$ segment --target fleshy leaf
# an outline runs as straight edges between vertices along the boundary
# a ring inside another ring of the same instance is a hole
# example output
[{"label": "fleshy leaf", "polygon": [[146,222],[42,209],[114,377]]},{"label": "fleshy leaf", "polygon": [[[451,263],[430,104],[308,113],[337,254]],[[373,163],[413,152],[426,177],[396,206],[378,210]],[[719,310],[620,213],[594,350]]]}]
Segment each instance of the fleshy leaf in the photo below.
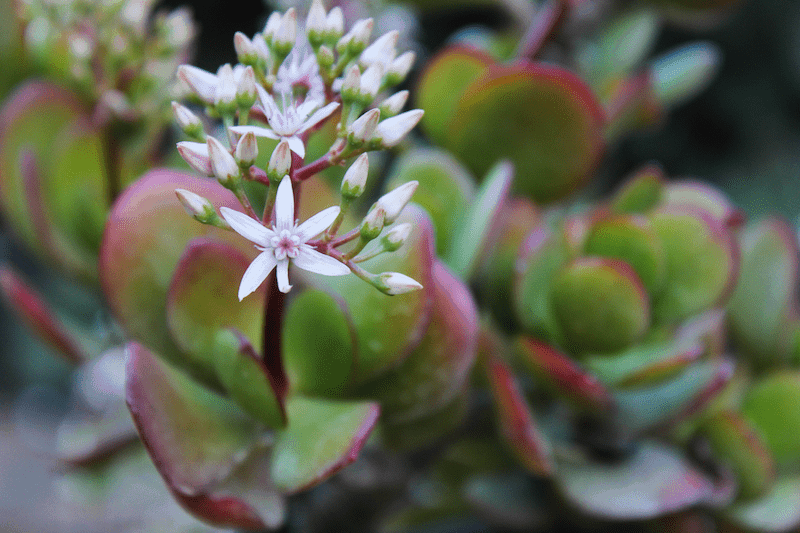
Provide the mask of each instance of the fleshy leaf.
[{"label": "fleshy leaf", "polygon": [[501,432],[507,444],[517,459],[528,472],[538,476],[548,477],[553,473],[554,465],[550,445],[536,423],[531,410],[520,390],[508,366],[500,358],[490,357],[485,362],[485,369],[496,411]]},{"label": "fleshy leaf", "polygon": [[627,264],[618,260],[587,257],[576,260],[560,272],[554,280],[550,295],[553,312],[569,344],[579,351],[600,352],[613,352],[623,349],[642,337],[650,325],[649,298],[637,275]]},{"label": "fleshy leaf", "polygon": [[546,530],[550,523],[550,517],[547,510],[549,506],[543,491],[537,490],[528,478],[518,473],[483,475],[474,476],[466,482],[463,488],[464,498],[469,502],[479,515],[494,523],[515,531],[523,531]]},{"label": "fleshy leaf", "polygon": [[395,164],[391,176],[387,182],[386,189],[391,190],[411,180],[419,181],[419,185],[412,199],[430,214],[436,231],[436,249],[439,256],[443,255],[452,245],[453,237],[467,207],[474,197],[474,179],[450,153],[443,150],[430,148],[413,150],[402,155]]},{"label": "fleshy leaf", "polygon": [[[112,310],[130,336],[176,364],[186,365],[190,362],[181,354],[168,329],[165,302],[174,271],[187,243],[196,237],[205,236],[229,243],[252,259],[257,252],[251,244],[236,234],[201,224],[187,215],[174,193],[175,188],[183,188],[206,198],[218,207],[240,208],[233,194],[215,182],[168,170],[159,169],[151,171],[125,190],[118,198],[111,211],[101,247],[100,262],[101,284]],[[206,379],[211,379],[209,369],[193,365],[190,369]]]},{"label": "fleshy leaf", "polygon": [[493,61],[489,55],[475,48],[463,46],[452,46],[443,50],[428,62],[425,70],[420,77],[416,92],[420,107],[427,111],[422,119],[422,126],[427,135],[440,144],[445,144],[448,133],[448,124],[455,115],[459,96],[466,90],[467,86],[480,76]]},{"label": "fleshy leaf", "polygon": [[643,520],[664,515],[714,499],[715,487],[712,481],[697,471],[675,450],[653,442],[643,442],[633,454],[622,462],[606,463],[572,463],[564,461],[558,464],[556,480],[566,499],[586,513],[601,518],[611,520]]},{"label": "fleshy leaf", "polygon": [[291,391],[310,396],[341,397],[346,391],[357,358],[352,329],[349,318],[336,300],[331,296],[321,291],[309,290],[301,294],[291,301],[285,315],[282,335],[283,355],[283,362]]},{"label": "fleshy leaf", "polygon": [[391,423],[381,420],[380,433],[383,442],[391,449],[401,451],[410,451],[430,444],[446,436],[463,423],[468,413],[469,403],[468,389],[466,389],[444,406],[433,412],[429,413],[422,417],[406,422]]},{"label": "fleshy leaf", "polygon": [[277,434],[271,461],[271,476],[277,489],[286,493],[295,493],[320,483],[354,461],[376,424],[380,410],[378,404],[371,402],[346,402],[306,398],[295,396],[287,401],[288,427]]},{"label": "fleshy leaf", "polygon": [[502,161],[492,168],[479,189],[472,203],[462,219],[455,232],[454,237],[445,259],[447,264],[463,279],[469,279],[473,273],[479,254],[483,251],[491,229],[497,223],[497,219],[507,200],[514,173],[512,165],[506,161]]},{"label": "fleshy leaf", "polygon": [[752,502],[739,502],[725,510],[726,517],[736,524],[749,530],[770,533],[783,533],[796,530],[800,523],[800,476],[779,479],[769,493],[760,499]]},{"label": "fleshy leaf", "polygon": [[610,203],[610,209],[617,213],[644,213],[656,207],[662,201],[665,186],[663,169],[656,165],[647,165],[634,173],[615,194]]},{"label": "fleshy leaf", "polygon": [[800,434],[797,430],[800,425],[800,373],[793,371],[782,371],[768,376],[759,381],[748,391],[742,406],[742,411],[759,430],[779,467],[792,467],[800,464]]},{"label": "fleshy leaf", "polygon": [[236,327],[255,345],[260,346],[263,333],[263,315],[265,292],[263,287],[240,303],[237,297],[237,289],[249,262],[248,257],[241,251],[223,242],[201,237],[189,242],[177,264],[167,293],[166,308],[166,318],[170,333],[177,346],[194,360],[198,366],[214,367],[213,349],[218,328]]},{"label": "fleshy leaf", "polygon": [[546,203],[562,198],[583,184],[597,163],[604,148],[602,132],[603,112],[591,91],[574,73],[557,66],[521,62],[510,66],[494,65],[487,70],[486,74],[470,84],[459,100],[442,143],[451,150],[477,175],[485,175],[499,159],[508,159],[513,163],[516,175],[514,190],[536,202]]},{"label": "fleshy leaf", "polygon": [[363,397],[377,399],[381,402],[383,418],[390,423],[408,422],[425,416],[441,408],[453,399],[465,386],[475,359],[478,328],[477,310],[469,289],[441,263],[436,261],[433,267],[433,306],[429,325],[422,341],[400,366],[358,388],[358,394]]},{"label": "fleshy leaf", "polygon": [[577,363],[573,361],[555,348],[535,339],[527,337],[520,337],[516,343],[516,351],[521,362],[534,377],[544,385],[578,406],[600,411],[608,411],[612,409],[614,404],[613,398],[603,385],[596,378],[579,367]]},{"label": "fleshy leaf", "polygon": [[690,180],[670,181],[665,187],[664,204],[671,206],[690,206],[704,210],[717,220],[728,227],[735,228],[741,225],[744,221],[744,214],[719,190],[703,182]]}]

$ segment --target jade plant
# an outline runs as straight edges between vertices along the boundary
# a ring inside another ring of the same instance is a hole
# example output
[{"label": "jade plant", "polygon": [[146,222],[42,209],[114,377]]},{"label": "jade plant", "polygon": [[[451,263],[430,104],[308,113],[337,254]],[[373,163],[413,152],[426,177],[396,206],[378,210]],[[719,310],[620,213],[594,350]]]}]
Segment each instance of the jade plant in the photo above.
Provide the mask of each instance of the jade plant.
[{"label": "jade plant", "polygon": [[[75,365],[75,404],[59,429],[57,456],[69,467],[68,488],[104,510],[103,523],[109,530],[130,522],[145,530],[419,530],[494,527],[504,530],[546,530],[561,520],[580,528],[615,529],[625,522],[672,530],[712,520],[720,530],[785,531],[800,525],[797,467],[800,460],[797,287],[799,254],[792,228],[778,217],[750,223],[722,191],[694,178],[672,178],[655,162],[642,166],[609,196],[588,191],[606,153],[620,149],[619,140],[665,122],[670,110],[701,92],[722,61],[716,45],[700,41],[652,57],[663,23],[702,27],[725,18],[737,2],[662,0],[592,9],[589,1],[548,1],[511,11],[506,31],[463,32],[412,71],[416,56],[399,30],[384,30],[366,7],[346,0],[328,8],[319,0],[270,14],[259,34],[232,36],[238,62],[210,72],[187,63],[194,28],[186,11],[152,14],[152,2],[21,2],[19,25],[30,67],[48,78],[28,81],[7,98],[0,116],[0,204],[11,231],[59,272],[102,294],[103,331],[78,329],[9,266],[0,271],[2,292],[39,336]],[[131,498],[126,480],[133,477],[155,495],[133,511],[113,497]],[[180,140],[163,143],[170,120]],[[437,7],[417,0],[421,13]]]}]

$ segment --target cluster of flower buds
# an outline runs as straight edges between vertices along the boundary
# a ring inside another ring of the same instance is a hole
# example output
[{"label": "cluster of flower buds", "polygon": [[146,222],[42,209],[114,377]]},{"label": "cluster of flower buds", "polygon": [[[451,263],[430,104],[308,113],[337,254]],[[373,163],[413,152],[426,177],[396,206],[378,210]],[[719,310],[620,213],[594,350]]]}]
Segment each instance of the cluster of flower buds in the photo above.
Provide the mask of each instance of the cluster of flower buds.
[{"label": "cluster of flower buds", "polygon": [[[420,122],[423,110],[401,111],[408,99],[408,91],[386,94],[388,89],[404,80],[414,61],[413,51],[397,56],[398,31],[390,31],[370,44],[373,19],[358,20],[346,34],[342,10],[336,6],[327,13],[320,0],[314,0],[303,27],[294,8],[270,16],[263,31],[250,38],[239,32],[233,37],[239,65],[225,64],[215,74],[186,64],[178,67],[178,77],[189,89],[194,102],[204,106],[209,117],[222,119],[225,133],[223,141],[205,133],[201,119],[185,106],[173,102],[175,120],[191,141],[178,142],[178,151],[190,166],[202,174],[213,177],[236,195],[244,209],[244,214],[224,207],[219,218],[210,203],[183,190],[177,194],[189,213],[200,222],[237,231],[263,252],[245,273],[239,292],[240,299],[255,290],[276,266],[279,289],[285,293],[291,288],[287,276],[289,260],[302,269],[327,275],[341,275],[353,273],[387,294],[399,294],[422,287],[416,281],[397,273],[370,274],[357,264],[381,253],[397,251],[412,229],[404,223],[391,227],[415,191],[416,182],[406,184],[380,198],[358,226],[339,236],[339,230],[352,203],[365,192],[369,163],[367,152],[395,147]],[[342,165],[354,158],[342,181],[340,205],[326,209],[297,226],[294,203],[301,182],[334,165]],[[306,164],[306,147],[310,135],[328,121],[338,118],[336,139],[322,157]],[[268,188],[263,213],[258,216],[242,185],[247,181],[260,182]],[[265,170],[256,166],[259,137],[278,141]],[[364,250],[373,241],[382,243]]]},{"label": "cluster of flower buds", "polygon": [[53,71],[59,76],[66,76],[73,85],[113,118],[128,122],[139,121],[158,127],[163,126],[169,103],[180,92],[174,72],[178,65],[187,61],[196,30],[188,9],[183,7],[170,12],[151,13],[156,0],[111,0],[107,1],[85,0],[25,0],[20,11],[25,25],[25,41],[28,52],[43,69]]}]

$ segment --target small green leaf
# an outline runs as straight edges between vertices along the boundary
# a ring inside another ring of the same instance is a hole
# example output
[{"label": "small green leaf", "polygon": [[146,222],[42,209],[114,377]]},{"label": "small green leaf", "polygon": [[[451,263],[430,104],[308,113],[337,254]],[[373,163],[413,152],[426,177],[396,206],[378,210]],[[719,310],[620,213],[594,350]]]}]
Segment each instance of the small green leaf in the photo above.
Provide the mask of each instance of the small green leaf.
[{"label": "small green leaf", "polygon": [[647,165],[634,173],[613,196],[610,205],[612,212],[619,213],[646,213],[660,204],[664,195],[664,172],[658,165]]},{"label": "small green leaf", "polygon": [[758,429],[771,452],[779,468],[793,468],[800,464],[800,434],[797,430],[800,425],[800,373],[793,371],[782,371],[770,375],[757,382],[747,393],[742,406],[742,411]]},{"label": "small green leaf", "polygon": [[796,530],[800,525],[800,476],[778,479],[771,491],[761,499],[751,502],[738,502],[724,511],[725,516],[734,523],[748,530],[770,533],[782,533]]}]

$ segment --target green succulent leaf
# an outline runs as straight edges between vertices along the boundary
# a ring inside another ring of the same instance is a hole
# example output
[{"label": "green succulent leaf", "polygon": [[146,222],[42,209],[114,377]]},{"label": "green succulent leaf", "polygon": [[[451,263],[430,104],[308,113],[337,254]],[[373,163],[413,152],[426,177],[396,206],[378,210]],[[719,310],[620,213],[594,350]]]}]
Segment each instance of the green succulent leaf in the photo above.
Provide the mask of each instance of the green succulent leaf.
[{"label": "green succulent leaf", "polygon": [[748,530],[770,533],[782,533],[795,530],[800,524],[800,477],[795,476],[778,479],[770,492],[760,499],[750,502],[738,502],[724,511],[725,516],[735,524]]},{"label": "green succulent leaf", "polygon": [[646,213],[660,204],[665,193],[664,171],[657,165],[648,165],[634,172],[613,196],[609,206],[613,213]]},{"label": "green succulent leaf", "polygon": [[742,412],[756,426],[773,456],[779,468],[795,467],[800,464],[800,435],[797,430],[800,425],[800,373],[793,371],[781,371],[767,376],[759,381],[747,392],[742,405]]}]

